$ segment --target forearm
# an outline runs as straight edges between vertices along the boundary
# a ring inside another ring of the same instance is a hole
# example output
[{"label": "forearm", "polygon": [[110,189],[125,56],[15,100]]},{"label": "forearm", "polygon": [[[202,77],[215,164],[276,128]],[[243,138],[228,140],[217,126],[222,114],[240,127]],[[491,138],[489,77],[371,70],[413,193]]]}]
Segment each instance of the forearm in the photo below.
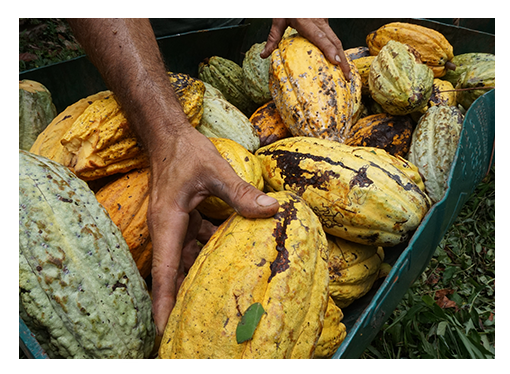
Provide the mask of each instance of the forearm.
[{"label": "forearm", "polygon": [[113,91],[120,102],[132,127],[148,151],[155,151],[163,144],[174,138],[173,133],[180,131],[181,126],[190,126],[180,106],[167,76],[166,71],[155,37],[148,19],[69,19],[70,24],[77,39],[83,47],[92,63],[97,67],[108,87]]}]

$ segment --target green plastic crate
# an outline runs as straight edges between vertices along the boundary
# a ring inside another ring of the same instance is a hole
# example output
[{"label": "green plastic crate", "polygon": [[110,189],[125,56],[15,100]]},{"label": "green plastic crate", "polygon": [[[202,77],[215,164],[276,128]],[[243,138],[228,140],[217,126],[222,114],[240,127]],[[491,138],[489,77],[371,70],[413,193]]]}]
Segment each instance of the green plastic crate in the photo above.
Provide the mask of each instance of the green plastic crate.
[{"label": "green plastic crate", "polygon": [[[466,113],[460,141],[449,179],[449,187],[443,199],[433,206],[408,242],[385,251],[385,261],[394,266],[386,278],[377,282],[369,293],[345,309],[343,321],[348,331],[347,338],[332,358],[358,358],[370,343],[401,300],[405,293],[427,266],[437,246],[458,215],[462,207],[486,173],[493,157],[495,133],[495,90],[491,90],[476,101]],[[218,55],[240,63],[245,53],[253,43],[266,40],[271,24],[270,19],[247,19],[243,25],[158,38],[163,56],[170,70],[197,76],[199,63],[209,56]],[[439,22],[420,19],[330,19],[330,25],[342,41],[344,49],[365,45],[365,38],[368,33],[391,21],[411,22],[435,29],[444,34],[453,46],[456,54],[471,52],[495,53],[495,35],[454,26]],[[105,85],[95,67],[84,56],[72,60],[20,73],[19,79],[31,79],[41,82],[49,89],[59,112],[80,99],[105,89]],[[29,358],[48,358],[44,352],[20,318],[20,345]]]}]

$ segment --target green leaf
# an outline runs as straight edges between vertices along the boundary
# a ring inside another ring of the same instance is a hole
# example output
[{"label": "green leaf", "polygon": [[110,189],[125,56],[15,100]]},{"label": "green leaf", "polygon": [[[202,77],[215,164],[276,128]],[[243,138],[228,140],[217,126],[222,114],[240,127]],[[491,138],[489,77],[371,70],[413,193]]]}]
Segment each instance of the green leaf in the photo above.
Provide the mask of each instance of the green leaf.
[{"label": "green leaf", "polygon": [[251,305],[248,308],[238,324],[236,331],[236,339],[238,344],[240,344],[251,339],[260,320],[265,311],[260,303],[257,302]]}]

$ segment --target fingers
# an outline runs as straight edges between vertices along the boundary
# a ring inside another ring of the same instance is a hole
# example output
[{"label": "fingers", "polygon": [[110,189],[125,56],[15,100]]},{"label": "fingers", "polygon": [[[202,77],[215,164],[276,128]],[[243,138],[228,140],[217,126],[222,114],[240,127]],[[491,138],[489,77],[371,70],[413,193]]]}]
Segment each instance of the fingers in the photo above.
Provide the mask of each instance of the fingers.
[{"label": "fingers", "polygon": [[330,27],[327,19],[292,19],[290,23],[299,33],[315,45],[322,51],[329,62],[335,65],[339,65],[346,79],[351,80],[352,78],[349,65],[341,42],[335,33]]},{"label": "fingers", "polygon": [[170,313],[174,306],[181,274],[182,274],[181,261],[181,252],[188,227],[189,215],[185,212],[181,212],[168,207],[162,207],[158,212],[157,208],[152,208],[150,203],[148,215],[148,221],[153,248],[152,278],[153,315],[156,328],[157,334],[162,336]]},{"label": "fingers", "polygon": [[273,51],[277,48],[278,44],[282,37],[288,24],[286,19],[280,18],[273,19],[271,28],[267,39],[265,48],[260,54],[261,58],[266,58],[270,56]]}]

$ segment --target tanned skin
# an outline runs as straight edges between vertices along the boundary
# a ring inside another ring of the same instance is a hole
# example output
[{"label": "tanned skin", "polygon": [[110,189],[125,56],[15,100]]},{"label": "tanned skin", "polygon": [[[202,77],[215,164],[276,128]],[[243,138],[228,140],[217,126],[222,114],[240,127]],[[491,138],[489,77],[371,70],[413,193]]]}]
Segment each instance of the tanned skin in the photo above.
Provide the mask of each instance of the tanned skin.
[{"label": "tanned skin", "polygon": [[[171,311],[174,305],[177,292],[184,277],[184,270],[190,267],[199,251],[196,240],[205,243],[217,228],[202,218],[194,208],[209,195],[218,196],[234,208],[239,214],[249,218],[261,218],[273,216],[278,210],[278,202],[239,178],[228,162],[224,160],[210,141],[191,126],[176,97],[167,75],[149,19],[69,19],[74,35],[101,74],[109,89],[115,93],[132,127],[149,155],[151,171],[148,223],[153,247],[152,280],[153,313],[158,335],[162,335]],[[340,43],[324,19],[301,21],[282,19],[274,20],[264,57],[268,56],[277,45],[287,25],[291,25],[322,49],[332,63],[340,64],[347,77],[350,72]],[[340,56],[347,69],[338,60],[335,56]]]}]

